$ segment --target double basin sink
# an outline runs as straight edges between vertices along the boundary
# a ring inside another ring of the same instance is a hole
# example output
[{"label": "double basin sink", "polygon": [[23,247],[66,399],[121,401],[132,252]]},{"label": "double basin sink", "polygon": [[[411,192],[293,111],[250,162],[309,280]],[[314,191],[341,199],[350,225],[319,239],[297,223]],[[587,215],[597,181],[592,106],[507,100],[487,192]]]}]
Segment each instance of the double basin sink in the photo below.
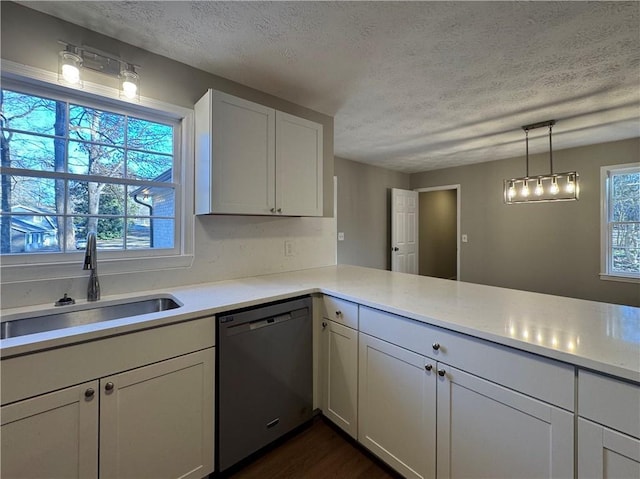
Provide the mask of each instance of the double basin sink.
[{"label": "double basin sink", "polygon": [[4,320],[0,323],[0,339],[7,339],[32,334],[90,324],[175,309],[181,306],[175,299],[168,295],[149,298],[136,298],[123,302],[90,303],[72,306],[62,306],[39,312],[27,317]]}]

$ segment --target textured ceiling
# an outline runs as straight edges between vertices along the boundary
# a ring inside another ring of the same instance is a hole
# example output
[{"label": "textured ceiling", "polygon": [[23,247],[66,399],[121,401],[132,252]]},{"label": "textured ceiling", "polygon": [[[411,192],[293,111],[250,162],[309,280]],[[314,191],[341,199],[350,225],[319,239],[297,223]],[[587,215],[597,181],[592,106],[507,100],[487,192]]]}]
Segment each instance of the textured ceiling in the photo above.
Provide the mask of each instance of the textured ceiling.
[{"label": "textured ceiling", "polygon": [[[523,155],[524,135],[519,126],[553,118],[559,121],[554,128],[554,149],[640,136],[640,2],[194,2],[116,1],[66,2],[28,2],[24,5],[335,117],[335,155],[409,173]],[[531,152],[546,151],[546,141],[531,141]],[[532,131],[532,140],[547,131]]]}]

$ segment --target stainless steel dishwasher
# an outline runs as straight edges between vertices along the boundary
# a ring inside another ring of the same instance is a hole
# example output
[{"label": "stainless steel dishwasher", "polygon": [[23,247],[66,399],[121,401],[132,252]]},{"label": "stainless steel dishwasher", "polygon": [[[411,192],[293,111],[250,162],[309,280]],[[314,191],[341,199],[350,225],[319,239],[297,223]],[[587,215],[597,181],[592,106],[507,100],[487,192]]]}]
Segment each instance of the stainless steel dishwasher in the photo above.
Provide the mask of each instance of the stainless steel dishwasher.
[{"label": "stainless steel dishwasher", "polygon": [[306,297],[273,304],[258,308],[227,313],[217,317],[217,361],[216,402],[217,406],[216,425],[216,471],[222,472],[298,426],[312,418],[312,329],[311,298]]}]

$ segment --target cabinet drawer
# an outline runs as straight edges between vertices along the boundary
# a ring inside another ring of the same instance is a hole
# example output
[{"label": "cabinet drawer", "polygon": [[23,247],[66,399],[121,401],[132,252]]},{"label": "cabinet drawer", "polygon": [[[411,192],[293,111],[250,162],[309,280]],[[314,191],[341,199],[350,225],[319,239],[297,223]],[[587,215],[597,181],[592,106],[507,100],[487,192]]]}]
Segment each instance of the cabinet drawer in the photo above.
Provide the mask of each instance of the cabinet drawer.
[{"label": "cabinet drawer", "polygon": [[323,298],[322,309],[322,313],[323,317],[344,325],[353,329],[358,329],[358,305],[355,303],[335,297],[325,295]]},{"label": "cabinet drawer", "polygon": [[574,394],[575,368],[562,363],[476,338],[382,311],[361,306],[359,317],[360,331],[476,375],[563,408],[570,411],[574,411]]},{"label": "cabinet drawer", "polygon": [[640,385],[626,382],[584,370],[579,370],[578,377],[578,414],[595,422],[635,437],[640,439]]}]

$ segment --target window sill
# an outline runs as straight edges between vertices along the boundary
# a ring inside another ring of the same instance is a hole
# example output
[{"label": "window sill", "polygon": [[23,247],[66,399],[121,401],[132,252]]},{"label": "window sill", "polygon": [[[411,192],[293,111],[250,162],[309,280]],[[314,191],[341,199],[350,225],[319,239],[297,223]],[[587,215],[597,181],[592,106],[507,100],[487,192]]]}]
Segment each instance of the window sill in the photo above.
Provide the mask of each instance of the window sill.
[{"label": "window sill", "polygon": [[[60,263],[9,265],[1,265],[1,276],[3,284],[33,281],[85,277],[88,273],[83,268],[82,261]],[[103,259],[98,261],[98,271],[101,276],[165,270],[191,267],[194,255],[186,254],[185,255],[173,256],[118,259]]]},{"label": "window sill", "polygon": [[632,276],[625,276],[610,274],[600,273],[600,280],[612,281],[632,283],[640,283],[640,277]]}]

